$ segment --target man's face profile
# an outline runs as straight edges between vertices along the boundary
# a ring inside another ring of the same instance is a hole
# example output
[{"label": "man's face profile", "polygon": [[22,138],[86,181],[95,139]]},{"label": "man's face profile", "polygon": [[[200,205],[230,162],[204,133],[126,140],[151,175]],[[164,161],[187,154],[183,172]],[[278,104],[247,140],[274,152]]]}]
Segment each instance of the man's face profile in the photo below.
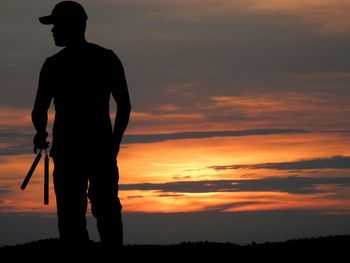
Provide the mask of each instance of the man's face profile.
[{"label": "man's face profile", "polygon": [[69,38],[69,34],[68,32],[69,30],[68,25],[65,25],[61,23],[55,23],[52,28],[51,30],[53,34],[54,41],[56,46],[62,47],[66,46]]},{"label": "man's face profile", "polygon": [[53,34],[54,41],[56,46],[61,47],[69,46],[71,44],[82,38],[84,36],[85,26],[82,24],[75,24],[60,22],[58,22],[53,24],[53,26],[51,30]]}]

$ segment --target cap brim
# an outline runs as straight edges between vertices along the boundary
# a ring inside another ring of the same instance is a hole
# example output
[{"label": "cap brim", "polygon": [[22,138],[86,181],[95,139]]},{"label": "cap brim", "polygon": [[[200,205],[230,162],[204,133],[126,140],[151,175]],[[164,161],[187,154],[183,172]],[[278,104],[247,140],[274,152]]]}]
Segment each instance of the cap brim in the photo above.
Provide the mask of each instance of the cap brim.
[{"label": "cap brim", "polygon": [[40,23],[44,24],[45,25],[49,25],[54,23],[53,18],[53,16],[51,15],[47,16],[44,16],[39,18]]}]

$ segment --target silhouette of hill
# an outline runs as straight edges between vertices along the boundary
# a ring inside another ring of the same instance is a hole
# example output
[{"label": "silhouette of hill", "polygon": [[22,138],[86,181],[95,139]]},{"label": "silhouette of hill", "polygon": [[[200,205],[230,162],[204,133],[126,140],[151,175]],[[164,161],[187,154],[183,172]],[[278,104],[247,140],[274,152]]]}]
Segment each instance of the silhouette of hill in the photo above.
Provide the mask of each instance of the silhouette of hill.
[{"label": "silhouette of hill", "polygon": [[[126,245],[124,251],[123,262],[150,262],[155,263],[160,262],[164,263],[169,262],[232,262],[299,262],[350,262],[350,255],[349,250],[350,246],[350,235],[334,236],[290,240],[283,242],[266,242],[262,244],[257,244],[253,242],[247,245],[238,245],[231,243],[195,242],[186,242],[175,245]],[[59,257],[60,253],[58,239],[48,239],[15,246],[8,246],[0,248],[0,260],[2,263],[33,262],[60,262]],[[101,250],[100,243],[91,241],[89,252],[89,256],[90,262],[101,262]]]}]

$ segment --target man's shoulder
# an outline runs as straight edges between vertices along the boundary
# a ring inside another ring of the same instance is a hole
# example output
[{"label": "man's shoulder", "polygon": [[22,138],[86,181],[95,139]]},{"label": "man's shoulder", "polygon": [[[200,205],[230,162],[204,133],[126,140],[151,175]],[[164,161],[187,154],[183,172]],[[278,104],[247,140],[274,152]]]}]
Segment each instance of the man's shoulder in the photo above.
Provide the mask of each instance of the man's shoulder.
[{"label": "man's shoulder", "polygon": [[59,64],[64,61],[67,56],[67,52],[66,48],[64,48],[62,49],[56,53],[46,58],[44,65],[50,66],[50,65],[54,66],[53,65]]},{"label": "man's shoulder", "polygon": [[89,49],[96,52],[105,53],[110,53],[114,51],[111,50],[106,48],[94,43],[89,42],[88,45]]},{"label": "man's shoulder", "polygon": [[118,58],[114,51],[110,49],[108,49],[97,44],[92,43],[88,43],[89,51],[90,54],[94,56],[98,57],[102,59],[106,59],[108,60],[113,59],[111,60]]},{"label": "man's shoulder", "polygon": [[[118,57],[113,50],[105,48],[99,45],[92,43],[88,43],[85,47],[85,51],[82,52],[83,57],[88,57],[94,61],[101,61],[112,63],[117,60],[119,61]],[[46,66],[55,66],[66,63],[66,60],[72,57],[72,51],[66,48],[63,48],[58,52],[48,57],[47,57],[45,62]]]}]

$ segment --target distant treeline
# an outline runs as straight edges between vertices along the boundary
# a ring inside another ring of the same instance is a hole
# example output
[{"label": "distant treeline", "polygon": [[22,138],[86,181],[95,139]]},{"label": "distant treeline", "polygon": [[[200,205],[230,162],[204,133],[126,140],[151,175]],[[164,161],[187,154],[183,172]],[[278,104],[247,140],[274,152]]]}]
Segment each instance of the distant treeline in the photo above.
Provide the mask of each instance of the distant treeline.
[{"label": "distant treeline", "polygon": [[[344,235],[342,236],[331,236],[312,238],[305,238],[289,240],[282,242],[267,242],[260,244],[253,243],[246,245],[238,245],[231,243],[215,243],[206,241],[202,242],[185,242],[174,245],[125,245],[122,262],[155,263],[180,263],[189,262],[193,263],[235,262],[293,262],[297,263],[304,262],[310,263],[315,262],[350,262],[350,235]],[[2,263],[33,262],[59,262],[60,248],[60,244],[58,239],[50,239],[44,240],[36,241],[22,245],[10,246],[0,248],[0,258]],[[101,252],[100,243],[91,241],[90,245],[89,254],[90,262],[100,262]]]}]

